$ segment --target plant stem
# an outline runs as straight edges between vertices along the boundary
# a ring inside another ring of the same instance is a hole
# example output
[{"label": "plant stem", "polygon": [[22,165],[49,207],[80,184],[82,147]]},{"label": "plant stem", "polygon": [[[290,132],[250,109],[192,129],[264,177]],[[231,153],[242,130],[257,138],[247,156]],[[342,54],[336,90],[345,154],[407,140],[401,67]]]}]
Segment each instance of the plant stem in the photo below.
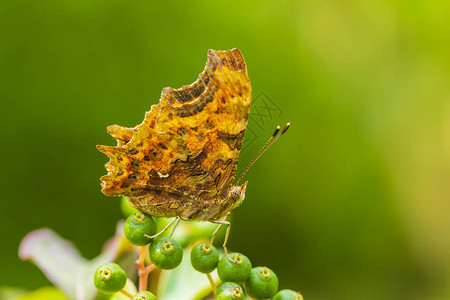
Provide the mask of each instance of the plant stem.
[{"label": "plant stem", "polygon": [[148,266],[143,270],[142,274],[147,274],[147,275],[155,269],[157,268],[156,265],[152,264]]},{"label": "plant stem", "polygon": [[127,291],[123,289],[121,290],[120,291],[120,292],[131,299],[133,296],[132,294]]},{"label": "plant stem", "polygon": [[147,290],[148,280],[148,273],[146,273],[140,276],[139,277],[139,291],[145,291]]},{"label": "plant stem", "polygon": [[140,249],[140,254],[138,260],[136,261],[136,265],[138,270],[139,280],[139,291],[147,291],[148,283],[148,277],[149,273],[155,269],[157,267],[153,264],[148,265],[150,266],[145,266],[145,260],[146,254],[148,251],[148,245],[145,246],[141,246]]},{"label": "plant stem", "polygon": [[147,246],[141,246],[140,249],[140,253],[139,258],[136,262],[136,265],[138,269],[139,281],[139,291],[145,291],[147,290],[148,280],[148,272],[145,272],[146,267],[145,266],[145,257],[148,244]]},{"label": "plant stem", "polygon": [[208,273],[206,274],[209,280],[212,287],[212,289],[215,296],[216,292],[217,288],[215,283],[210,273]]},{"label": "plant stem", "polygon": [[140,254],[138,260],[136,261],[136,265],[138,269],[139,273],[139,277],[140,276],[142,271],[145,267],[145,262],[146,250],[147,246],[141,246],[140,249]]}]

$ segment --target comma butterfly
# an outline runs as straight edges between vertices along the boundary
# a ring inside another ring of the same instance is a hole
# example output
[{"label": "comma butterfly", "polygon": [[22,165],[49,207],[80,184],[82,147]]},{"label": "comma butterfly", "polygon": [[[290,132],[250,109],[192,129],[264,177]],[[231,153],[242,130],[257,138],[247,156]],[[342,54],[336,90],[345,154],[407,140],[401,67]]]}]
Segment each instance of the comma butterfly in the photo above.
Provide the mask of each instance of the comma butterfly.
[{"label": "comma butterfly", "polygon": [[247,125],[251,102],[251,87],[244,58],[238,48],[226,51],[208,50],[208,59],[204,70],[193,84],[177,89],[163,88],[159,104],[153,105],[142,123],[134,128],[126,128],[116,125],[109,126],[107,130],[118,142],[117,146],[97,146],[98,150],[109,156],[110,160],[105,166],[108,171],[107,175],[101,177],[103,194],[110,196],[126,196],[134,207],[150,215],[158,217],[179,217],[185,220],[213,221],[219,219],[241,204],[244,199],[247,182],[239,186],[233,184],[236,175],[237,165]]}]

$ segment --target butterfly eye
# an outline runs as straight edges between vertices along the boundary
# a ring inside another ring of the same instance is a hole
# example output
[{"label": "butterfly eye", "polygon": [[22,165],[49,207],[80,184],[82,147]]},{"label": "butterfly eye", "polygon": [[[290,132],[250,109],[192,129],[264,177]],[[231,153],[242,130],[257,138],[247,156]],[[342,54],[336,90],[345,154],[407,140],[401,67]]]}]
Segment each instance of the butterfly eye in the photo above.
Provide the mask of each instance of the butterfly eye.
[{"label": "butterfly eye", "polygon": [[232,200],[235,201],[239,200],[241,196],[241,188],[237,186],[234,186],[231,190],[230,195]]}]

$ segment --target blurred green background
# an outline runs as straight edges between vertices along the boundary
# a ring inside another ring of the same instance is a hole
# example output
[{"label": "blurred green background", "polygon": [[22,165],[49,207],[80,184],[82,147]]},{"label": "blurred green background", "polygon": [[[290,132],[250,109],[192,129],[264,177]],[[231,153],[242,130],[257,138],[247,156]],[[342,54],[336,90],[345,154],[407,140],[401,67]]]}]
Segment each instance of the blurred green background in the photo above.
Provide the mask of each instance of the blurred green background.
[{"label": "blurred green background", "polygon": [[0,2],[0,69],[2,188],[3,198],[0,211],[1,241],[1,258],[0,284],[34,289],[49,283],[36,267],[17,258],[18,243],[27,232],[40,227],[50,227],[66,238],[73,240],[87,258],[95,257],[105,240],[113,234],[116,222],[121,216],[118,198],[108,198],[100,193],[99,177],[106,173],[103,165],[108,159],[94,148],[98,144],[115,145],[115,141],[106,133],[106,126],[113,124],[133,127],[143,120],[144,112],[157,102],[164,86],[178,87],[192,83],[203,69],[208,49],[240,48],[245,57],[255,97],[260,96],[254,104],[249,127],[254,134],[241,156],[239,170],[243,168],[277,125],[290,121],[293,128],[249,171],[246,201],[234,213],[230,248],[246,254],[257,265],[267,265],[278,273],[281,288],[300,290],[307,299],[450,299],[450,1],[316,1],[199,1],[47,0],[35,1],[13,0]]}]

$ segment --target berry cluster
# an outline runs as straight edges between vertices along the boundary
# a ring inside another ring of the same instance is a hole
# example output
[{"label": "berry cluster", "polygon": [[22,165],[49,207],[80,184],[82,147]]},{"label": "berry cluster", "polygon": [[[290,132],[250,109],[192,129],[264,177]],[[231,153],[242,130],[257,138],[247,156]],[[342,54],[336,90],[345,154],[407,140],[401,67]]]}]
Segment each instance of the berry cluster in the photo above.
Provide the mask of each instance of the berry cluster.
[{"label": "berry cluster", "polygon": [[[241,253],[233,253],[219,257],[219,253],[215,246],[210,243],[203,242],[192,248],[190,256],[191,265],[197,271],[207,275],[215,295],[215,299],[221,300],[238,299],[248,299],[248,296],[254,299],[268,299],[281,300],[290,299],[303,300],[301,294],[290,290],[284,290],[278,291],[278,278],[272,270],[266,267],[253,267],[249,259]],[[157,231],[157,225],[154,218],[141,212],[136,212],[128,217],[124,226],[124,232],[127,239],[136,246],[142,246],[142,251],[149,243],[148,254],[153,265],[145,266],[143,257],[145,253],[141,252],[141,257],[136,263],[139,269],[140,281],[148,281],[148,273],[157,267],[166,270],[174,269],[180,265],[183,257],[183,248],[176,240],[170,237],[161,237],[153,238]],[[123,290],[126,284],[127,276],[124,270],[118,265],[114,263],[107,263],[98,268],[94,277],[94,284],[99,291],[108,294],[122,292],[133,300],[156,300],[156,296],[146,290],[147,285],[140,282],[139,291],[134,296]],[[210,274],[215,268],[222,283],[217,288]]]}]

